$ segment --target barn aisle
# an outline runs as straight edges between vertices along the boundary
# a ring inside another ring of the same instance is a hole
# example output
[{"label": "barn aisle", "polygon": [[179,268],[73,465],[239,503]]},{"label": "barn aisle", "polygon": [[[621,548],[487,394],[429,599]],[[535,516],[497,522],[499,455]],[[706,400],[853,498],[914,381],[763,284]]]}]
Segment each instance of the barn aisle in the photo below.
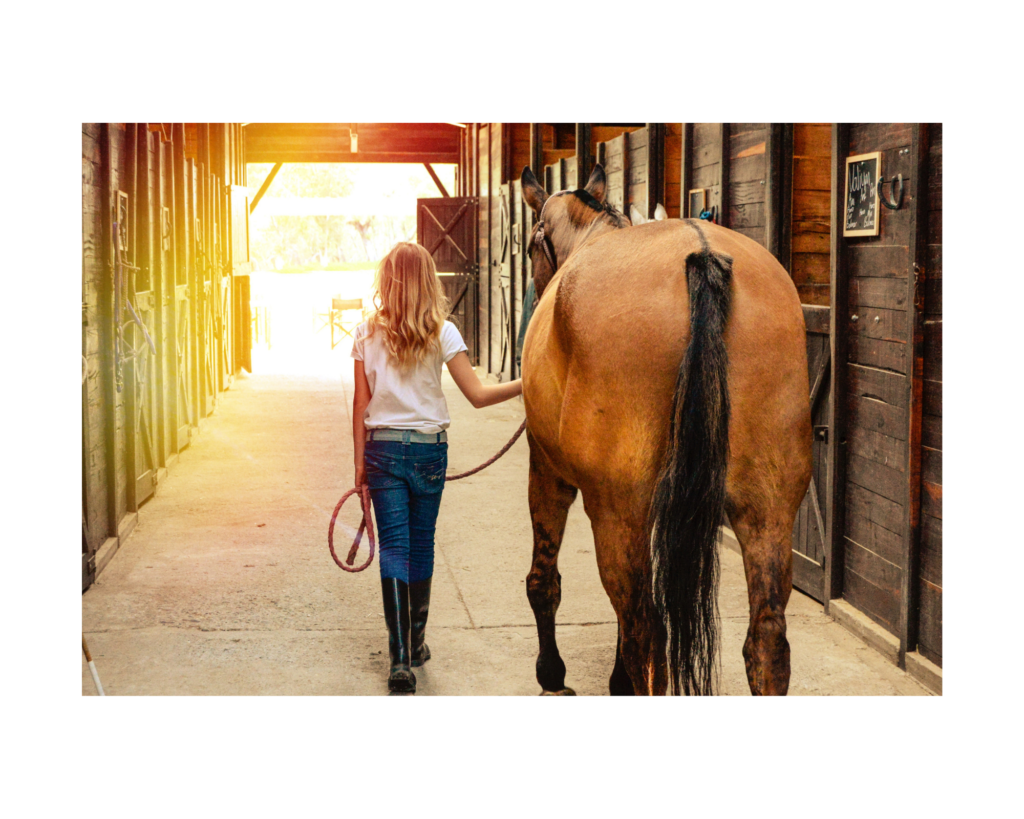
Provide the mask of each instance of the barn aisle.
[{"label": "barn aisle", "polygon": [[[219,399],[221,404],[139,514],[138,528],[83,598],[83,628],[107,695],[186,694],[385,695],[387,652],[376,563],[362,574],[345,574],[332,563],[325,537],[335,503],[352,482],[350,426],[351,363],[344,345],[324,358],[325,367],[305,375],[242,375]],[[428,640],[435,658],[417,672],[420,695],[535,695],[540,691],[533,674],[537,637],[524,588],[532,547],[526,497],[528,449],[523,439],[494,467],[447,487],[439,521],[435,580]],[[817,603],[795,591],[788,612],[793,668],[791,695],[925,695],[926,690],[824,614]],[[560,561],[564,589],[557,636],[568,669],[567,683],[583,695],[605,695],[617,637],[613,613],[599,581],[588,522],[579,501],[571,511]],[[514,431],[524,415],[520,401],[474,411],[445,375],[453,424],[450,433],[450,471],[464,471],[494,454]],[[723,694],[748,695],[741,650],[746,628],[746,592],[739,555],[727,549],[722,552]],[[89,671],[82,661],[82,694],[95,694]],[[343,555],[349,541],[339,527],[338,538]],[[347,521],[355,523],[355,506],[349,502]]]}]

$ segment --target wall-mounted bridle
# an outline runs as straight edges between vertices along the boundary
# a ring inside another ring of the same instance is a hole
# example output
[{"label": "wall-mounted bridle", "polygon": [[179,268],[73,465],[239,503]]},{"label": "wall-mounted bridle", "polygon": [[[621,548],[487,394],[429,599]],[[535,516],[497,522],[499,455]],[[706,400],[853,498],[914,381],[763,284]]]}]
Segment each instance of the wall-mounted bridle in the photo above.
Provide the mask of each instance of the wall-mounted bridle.
[{"label": "wall-mounted bridle", "polygon": [[548,197],[543,206],[539,215],[534,238],[535,244],[539,241],[552,269],[552,275],[557,272],[558,267],[556,255],[552,242],[546,232],[544,220],[544,213],[548,204],[553,198],[573,193],[571,190],[565,190],[555,193]]}]

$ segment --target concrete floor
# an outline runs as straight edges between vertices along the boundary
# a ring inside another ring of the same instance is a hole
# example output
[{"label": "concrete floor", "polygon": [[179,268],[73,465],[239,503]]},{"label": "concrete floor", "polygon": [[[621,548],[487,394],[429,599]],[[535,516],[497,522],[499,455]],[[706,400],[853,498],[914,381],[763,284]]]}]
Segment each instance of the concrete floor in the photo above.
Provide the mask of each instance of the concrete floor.
[{"label": "concrete floor", "polygon": [[[256,694],[386,695],[387,649],[376,563],[359,575],[337,569],[327,549],[327,529],[336,500],[353,484],[350,425],[351,363],[346,346],[318,356],[303,375],[268,374],[238,377],[191,447],[182,453],[139,516],[137,528],[83,598],[83,629],[107,695]],[[535,695],[536,631],[524,588],[532,547],[526,495],[528,448],[524,438],[496,465],[446,488],[438,524],[435,581],[427,636],[434,658],[417,672],[419,695]],[[792,654],[791,695],[925,695],[929,692],[827,616],[814,600],[794,591],[787,613]],[[615,617],[598,578],[589,523],[578,500],[570,514],[560,560],[564,596],[558,615],[558,640],[568,670],[566,683],[582,695],[606,695],[616,639]],[[465,471],[495,454],[524,417],[521,401],[474,411],[445,373],[446,393],[453,421],[449,434],[450,471]],[[747,603],[740,556],[724,548],[720,602],[722,622],[722,695],[749,695],[741,653],[747,625]],[[344,556],[359,515],[351,500],[336,531],[338,550]],[[83,659],[82,694],[96,694]]]}]

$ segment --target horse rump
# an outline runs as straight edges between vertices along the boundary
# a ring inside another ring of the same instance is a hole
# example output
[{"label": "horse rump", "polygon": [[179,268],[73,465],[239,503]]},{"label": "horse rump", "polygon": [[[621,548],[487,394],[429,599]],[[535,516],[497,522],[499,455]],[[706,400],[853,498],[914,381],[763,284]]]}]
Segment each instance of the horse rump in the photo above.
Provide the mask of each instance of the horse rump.
[{"label": "horse rump", "polygon": [[723,333],[730,311],[732,259],[713,252],[706,246],[685,259],[690,303],[691,338],[677,375],[667,453],[653,496],[650,515],[653,588],[655,603],[668,631],[668,661],[673,693],[711,695],[715,676],[717,641],[717,597],[719,574],[717,531],[724,518],[729,419],[728,362]]}]

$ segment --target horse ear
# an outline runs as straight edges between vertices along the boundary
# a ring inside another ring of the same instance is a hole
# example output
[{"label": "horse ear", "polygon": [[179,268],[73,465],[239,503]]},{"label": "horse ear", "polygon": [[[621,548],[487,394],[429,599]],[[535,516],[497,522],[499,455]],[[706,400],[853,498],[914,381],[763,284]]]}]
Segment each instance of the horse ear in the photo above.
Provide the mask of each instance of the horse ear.
[{"label": "horse ear", "polygon": [[530,168],[526,165],[521,174],[521,184],[523,196],[527,203],[533,210],[538,215],[548,197],[548,194],[540,184]]},{"label": "horse ear", "polygon": [[667,212],[664,206],[659,203],[656,207],[654,218],[655,221],[663,221],[667,219]]},{"label": "horse ear", "polygon": [[630,219],[633,226],[644,224],[647,221],[637,208],[635,204],[630,204]]},{"label": "horse ear", "polygon": [[593,196],[599,202],[604,203],[606,192],[606,178],[604,170],[601,164],[596,164],[592,172],[585,188],[586,192]]}]

